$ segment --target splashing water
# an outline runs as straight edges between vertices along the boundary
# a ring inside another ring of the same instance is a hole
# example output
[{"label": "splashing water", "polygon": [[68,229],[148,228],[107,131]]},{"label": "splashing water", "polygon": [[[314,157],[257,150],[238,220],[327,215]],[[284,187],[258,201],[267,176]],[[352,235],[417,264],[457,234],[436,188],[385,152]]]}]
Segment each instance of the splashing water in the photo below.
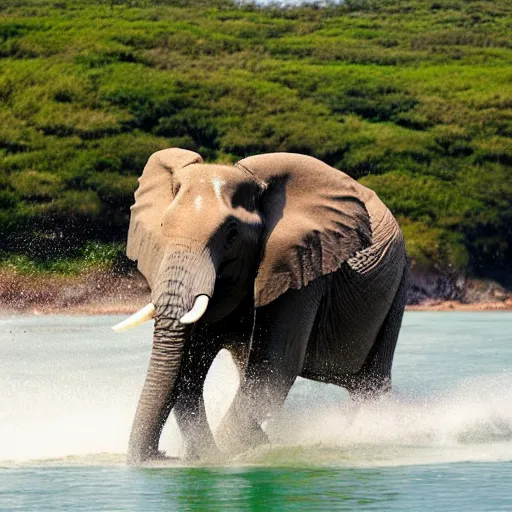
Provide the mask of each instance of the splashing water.
[{"label": "splashing water", "polygon": [[[464,371],[460,377],[449,372],[456,358],[445,361],[445,367],[424,360],[427,356],[437,361],[439,348],[447,359],[446,340],[424,347],[422,364],[443,386],[434,386],[416,369],[416,381],[411,384],[406,377],[417,354],[416,345],[409,345],[406,334],[397,357],[395,382],[399,390],[375,403],[356,406],[340,388],[298,379],[282,412],[264,426],[272,444],[241,455],[226,463],[240,465],[326,465],[379,466],[461,461],[512,460],[512,373],[496,369],[510,367],[510,348],[501,350],[494,361],[473,376]],[[17,318],[0,320],[3,329],[0,341],[0,384],[4,392],[0,399],[0,460],[4,466],[32,463],[59,464],[65,463],[110,465],[124,464],[129,433],[149,354],[150,326],[126,337],[115,337],[105,328],[117,320],[112,318]],[[205,400],[210,424],[215,429],[229,406],[238,385],[238,374],[229,354],[223,350],[214,362],[205,386]],[[171,455],[180,456],[182,449],[181,438],[172,416],[163,433],[161,447]]]},{"label": "splashing water", "polygon": [[[322,455],[332,464],[339,456],[340,462],[355,465],[376,465],[419,464],[429,462],[448,462],[466,460],[507,460],[512,458],[512,400],[505,392],[512,383],[512,378],[507,377],[464,380],[459,387],[444,394],[422,398],[393,395],[373,404],[365,404],[358,408],[346,402],[337,407],[318,407],[306,411],[288,409],[272,430],[271,438],[284,444],[322,449]],[[308,458],[309,454],[305,451],[300,457]]]}]

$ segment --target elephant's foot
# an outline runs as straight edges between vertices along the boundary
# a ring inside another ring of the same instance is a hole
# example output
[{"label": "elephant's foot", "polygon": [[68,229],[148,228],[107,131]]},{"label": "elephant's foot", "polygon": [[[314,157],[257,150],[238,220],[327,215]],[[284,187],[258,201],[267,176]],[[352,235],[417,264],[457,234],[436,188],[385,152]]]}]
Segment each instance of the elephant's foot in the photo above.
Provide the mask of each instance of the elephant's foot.
[{"label": "elephant's foot", "polygon": [[268,437],[259,424],[251,418],[243,417],[229,411],[227,415],[223,420],[218,428],[216,437],[220,446],[224,452],[231,456],[236,455],[266,444],[270,444]]},{"label": "elephant's foot", "polygon": [[201,443],[195,444],[187,443],[186,445],[184,459],[185,461],[194,463],[199,462],[219,462],[225,459],[225,455],[218,449],[216,445],[212,445],[210,444],[206,445]]},{"label": "elephant's foot", "polygon": [[153,450],[150,452],[148,452],[144,458],[131,456],[128,456],[128,465],[135,467],[142,467],[160,465],[165,465],[166,463],[175,462],[179,460],[179,458],[166,455],[166,451],[157,450]]}]

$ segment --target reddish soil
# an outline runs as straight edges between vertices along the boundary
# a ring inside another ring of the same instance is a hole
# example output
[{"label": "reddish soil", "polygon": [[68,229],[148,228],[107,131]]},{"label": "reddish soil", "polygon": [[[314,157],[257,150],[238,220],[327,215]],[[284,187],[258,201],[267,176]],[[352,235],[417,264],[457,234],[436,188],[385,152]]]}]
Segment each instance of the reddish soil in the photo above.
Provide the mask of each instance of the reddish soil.
[{"label": "reddish soil", "polygon": [[[10,271],[0,271],[0,314],[68,314],[79,315],[130,314],[150,302],[150,291],[144,278],[136,272],[131,275],[115,275],[109,272],[93,272],[80,276],[40,275],[25,275]],[[457,311],[512,310],[512,297],[508,296],[490,302],[487,295],[484,300],[467,303],[429,299],[418,305],[409,305],[406,310],[415,311]]]},{"label": "reddish soil", "polygon": [[146,304],[150,301],[150,292],[147,283],[140,274],[117,276],[109,272],[93,272],[80,276],[40,275],[31,276],[10,272],[0,271],[0,314],[11,314],[130,314]]},{"label": "reddish soil", "polygon": [[434,300],[426,301],[422,304],[418,305],[408,305],[406,309],[409,311],[490,311],[488,310],[497,311],[503,311],[512,310],[512,299],[508,299],[503,301],[464,303],[457,301],[442,301]]}]

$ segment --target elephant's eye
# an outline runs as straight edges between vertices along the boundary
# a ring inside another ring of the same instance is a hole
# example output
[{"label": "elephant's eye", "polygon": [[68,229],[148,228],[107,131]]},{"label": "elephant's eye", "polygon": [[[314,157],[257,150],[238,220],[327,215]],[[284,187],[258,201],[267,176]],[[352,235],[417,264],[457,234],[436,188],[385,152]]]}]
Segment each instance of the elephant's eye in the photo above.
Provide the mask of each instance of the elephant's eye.
[{"label": "elephant's eye", "polygon": [[239,233],[238,224],[235,220],[228,223],[225,239],[225,248],[230,249],[234,246],[237,241],[239,237]]}]

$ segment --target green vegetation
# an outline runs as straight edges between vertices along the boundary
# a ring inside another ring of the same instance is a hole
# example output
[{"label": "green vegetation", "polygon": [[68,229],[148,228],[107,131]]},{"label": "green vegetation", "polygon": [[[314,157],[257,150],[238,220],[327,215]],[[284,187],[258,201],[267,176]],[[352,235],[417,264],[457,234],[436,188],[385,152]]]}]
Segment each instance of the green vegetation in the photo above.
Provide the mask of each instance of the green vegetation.
[{"label": "green vegetation", "polygon": [[108,243],[104,244],[97,242],[87,242],[82,247],[76,248],[74,257],[60,257],[54,258],[42,257],[30,258],[23,254],[13,253],[5,256],[2,260],[1,269],[6,270],[11,270],[23,275],[42,274],[56,274],[77,275],[88,270],[97,271],[106,270],[118,273],[122,273],[126,270],[125,263],[123,256],[125,245],[121,243]]},{"label": "green vegetation", "polygon": [[285,8],[264,7],[225,1],[94,1],[3,0],[0,11],[0,250],[5,264],[71,272],[80,261],[112,263],[126,234],[130,206],[138,176],[151,152],[173,145],[196,150],[209,160],[233,161],[258,152],[287,151],[311,154],[346,172],[377,191],[398,218],[407,237],[408,251],[419,266],[508,280],[512,273],[512,6],[508,0],[352,0],[338,6]]}]

